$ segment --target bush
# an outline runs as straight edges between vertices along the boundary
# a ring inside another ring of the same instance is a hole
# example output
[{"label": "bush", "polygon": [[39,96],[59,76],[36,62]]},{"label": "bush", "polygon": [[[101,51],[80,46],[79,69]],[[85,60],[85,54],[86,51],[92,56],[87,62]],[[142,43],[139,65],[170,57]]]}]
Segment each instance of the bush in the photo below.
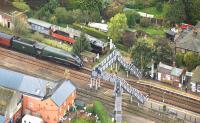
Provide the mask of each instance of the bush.
[{"label": "bush", "polygon": [[101,122],[102,123],[112,123],[112,121],[107,112],[105,108],[101,102],[97,101],[93,101],[94,109],[94,111],[98,116]]},{"label": "bush", "polygon": [[140,15],[134,11],[132,10],[127,10],[129,11],[125,11],[125,14],[127,18],[127,23],[129,27],[131,27],[135,26],[135,24],[140,22]]},{"label": "bush", "polygon": [[145,27],[149,27],[150,25],[150,20],[147,18],[142,18],[140,21],[140,26]]},{"label": "bush", "polygon": [[104,39],[107,40],[107,36],[106,33],[102,32],[97,30],[83,25],[77,24],[73,24],[73,28],[80,30],[90,35],[100,39]]},{"label": "bush", "polygon": [[13,6],[23,11],[29,11],[30,9],[30,7],[24,2],[12,2]]},{"label": "bush", "polygon": [[163,10],[163,4],[160,2],[159,1],[156,5],[156,9],[158,12],[162,12]]},{"label": "bush", "polygon": [[119,49],[123,51],[126,51],[127,53],[128,49],[128,48],[122,44],[118,43],[116,43],[115,46]]}]

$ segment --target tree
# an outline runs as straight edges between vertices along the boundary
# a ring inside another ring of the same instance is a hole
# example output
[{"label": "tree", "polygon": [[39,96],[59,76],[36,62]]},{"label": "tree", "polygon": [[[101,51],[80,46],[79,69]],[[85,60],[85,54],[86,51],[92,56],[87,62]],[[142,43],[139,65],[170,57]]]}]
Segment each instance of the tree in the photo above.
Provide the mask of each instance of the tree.
[{"label": "tree", "polygon": [[15,35],[18,36],[25,35],[29,32],[27,23],[26,22],[23,18],[15,17],[13,22],[13,26],[12,30]]},{"label": "tree", "polygon": [[176,53],[176,59],[175,57],[176,65],[177,67],[181,67],[184,66],[184,54],[180,52]]},{"label": "tree", "polygon": [[90,51],[91,50],[91,46],[89,42],[86,38],[84,33],[82,33],[80,37],[73,46],[73,52],[80,56],[80,53],[84,51],[85,50]]},{"label": "tree", "polygon": [[117,2],[111,2],[107,7],[103,9],[102,14],[103,18],[107,20],[108,20],[112,17],[116,15],[118,13],[122,12],[123,10],[123,6],[117,4]]},{"label": "tree", "polygon": [[128,27],[127,24],[127,19],[125,15],[126,14],[122,14],[120,13],[111,18],[109,23],[108,24],[108,36],[112,39],[114,40],[112,41],[119,41],[123,34],[127,28]]},{"label": "tree", "polygon": [[102,10],[103,4],[103,0],[79,0],[79,5],[82,11],[83,10],[87,10],[96,11],[100,12]]},{"label": "tree", "polygon": [[135,26],[136,22],[138,23],[140,20],[140,15],[134,11],[130,10],[126,11],[125,10],[125,14],[127,18],[127,23],[130,28],[134,26]]},{"label": "tree", "polygon": [[67,10],[63,7],[59,7],[55,9],[55,15],[57,19],[58,23],[65,24],[70,24],[74,23],[76,18],[74,18],[74,16],[73,11],[69,10],[71,11],[65,11]]},{"label": "tree", "polygon": [[187,16],[187,20],[192,23],[194,24],[197,23],[198,20],[200,20],[200,12],[199,14],[200,10],[200,6],[199,8],[200,4],[200,0],[182,0],[185,6],[185,11]]},{"label": "tree", "polygon": [[147,69],[147,65],[151,62],[152,58],[152,57],[154,54],[154,52],[153,47],[149,46],[144,40],[139,40],[133,47],[131,50],[132,54],[133,62],[136,66],[145,72]]},{"label": "tree", "polygon": [[154,42],[154,47],[155,51],[154,60],[156,63],[157,65],[160,61],[161,62],[168,64],[172,64],[173,58],[173,54],[172,49],[167,42],[163,41],[159,41],[155,43]]},{"label": "tree", "polygon": [[156,9],[158,12],[162,12],[163,10],[163,3],[162,2],[158,2],[156,5]]},{"label": "tree", "polygon": [[191,52],[187,52],[184,56],[184,62],[188,70],[190,71],[196,67],[198,64],[199,66],[199,63],[200,59],[198,54],[196,53]]},{"label": "tree", "polygon": [[178,0],[173,2],[172,3],[172,4],[166,15],[166,18],[172,22],[180,23],[180,22],[186,18],[186,15],[184,7],[185,9],[185,7],[182,1],[183,0]]}]

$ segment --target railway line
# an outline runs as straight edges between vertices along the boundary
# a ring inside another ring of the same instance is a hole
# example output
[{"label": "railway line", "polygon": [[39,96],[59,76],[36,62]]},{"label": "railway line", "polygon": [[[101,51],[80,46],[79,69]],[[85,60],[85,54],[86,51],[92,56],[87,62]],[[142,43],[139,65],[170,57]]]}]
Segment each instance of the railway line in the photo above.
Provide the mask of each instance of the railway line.
[{"label": "railway line", "polygon": [[[154,112],[152,113],[151,111],[151,113],[144,109],[145,108],[139,107],[138,108],[137,103],[133,104],[134,103],[130,104],[129,100],[123,99],[123,102],[122,107],[123,111],[131,113],[136,115],[139,116],[155,121],[160,123],[169,122],[171,123],[176,122],[176,123],[180,122],[182,122],[177,120],[171,119],[168,117],[163,113]],[[105,95],[102,93],[103,94],[98,94],[95,92],[93,92],[79,88],[77,89],[77,93],[80,99],[85,98],[90,99],[99,100],[105,104],[106,105],[110,107],[113,107],[114,109],[114,98],[113,96]]]},{"label": "railway line", "polygon": [[[129,81],[130,84],[139,90],[146,94],[148,94],[150,98],[160,101],[163,101],[164,98],[165,103],[167,103],[185,109],[198,113],[200,113],[200,108],[199,110],[200,102],[200,101],[192,98],[185,97],[181,95],[176,94],[166,90],[163,90],[160,88],[136,81]],[[62,66],[52,62],[45,62],[41,60],[33,58],[33,57],[25,55],[6,49],[0,48],[0,56],[3,57],[7,57],[18,60],[22,62],[25,62],[34,66],[37,66],[51,71],[55,74],[57,74],[64,77],[64,75],[66,68]],[[78,70],[78,71],[74,69],[70,69],[70,73],[71,77],[79,79],[79,80],[90,81],[90,70],[86,68],[85,68]],[[100,82],[102,83],[101,85],[106,88],[113,89],[113,85],[110,83],[103,81]],[[163,98],[163,94],[165,92],[164,96]]]},{"label": "railway line", "polygon": [[[172,93],[165,90],[163,91],[162,89],[151,86],[153,87],[151,87],[144,84],[139,83],[135,81],[136,82],[129,82],[131,85],[138,89],[143,93],[149,95],[149,98],[151,98],[158,101],[163,102],[163,98],[165,103],[173,105],[184,109],[192,111],[198,113],[200,113],[200,108],[199,110],[200,102],[200,101],[196,100],[189,99],[189,98]],[[85,80],[86,81],[90,81],[90,77],[89,75],[87,76],[79,74],[76,73],[78,72],[72,71],[74,72],[70,72],[73,77],[79,79]],[[105,88],[112,89],[114,88],[112,84],[108,82],[104,81],[101,81],[101,86]],[[163,94],[164,92],[164,96]]]}]

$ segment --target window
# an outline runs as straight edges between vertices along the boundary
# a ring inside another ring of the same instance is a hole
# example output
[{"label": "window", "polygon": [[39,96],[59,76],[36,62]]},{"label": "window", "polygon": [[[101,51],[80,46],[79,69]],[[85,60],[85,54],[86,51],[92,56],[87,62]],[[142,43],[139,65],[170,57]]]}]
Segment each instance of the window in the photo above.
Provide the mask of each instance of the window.
[{"label": "window", "polygon": [[31,102],[30,101],[28,105],[30,109],[31,108],[33,107],[33,103]]}]

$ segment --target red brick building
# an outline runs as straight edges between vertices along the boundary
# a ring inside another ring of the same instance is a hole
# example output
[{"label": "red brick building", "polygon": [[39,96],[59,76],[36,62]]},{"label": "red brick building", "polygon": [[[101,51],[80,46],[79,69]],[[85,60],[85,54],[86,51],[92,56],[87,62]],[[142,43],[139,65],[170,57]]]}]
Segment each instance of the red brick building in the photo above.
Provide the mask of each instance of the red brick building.
[{"label": "red brick building", "polygon": [[23,108],[24,114],[30,114],[34,116],[41,117],[45,122],[52,123],[58,123],[63,118],[67,111],[69,111],[70,108],[74,102],[75,96],[76,98],[76,93],[75,88],[70,81],[64,81],[55,91],[51,96],[46,99],[42,99],[37,97],[25,95],[23,97]]},{"label": "red brick building", "polygon": [[[9,120],[13,120],[14,122],[15,123],[15,120],[23,115],[27,114],[42,118],[44,122],[51,123],[58,123],[63,118],[66,113],[70,108],[74,102],[74,100],[76,97],[76,89],[74,85],[72,84],[70,80],[65,80],[57,82],[54,82],[34,77],[13,71],[0,68],[0,87],[2,86],[11,90],[15,90],[23,94],[13,99],[17,99],[16,101],[14,100],[10,100],[8,101],[13,103],[12,104],[10,109],[6,108],[4,111],[8,112],[15,111],[15,113],[9,113],[8,116],[5,112],[5,118]],[[20,104],[22,108],[18,108],[21,110],[15,110],[18,105]]]},{"label": "red brick building", "polygon": [[178,87],[181,82],[182,84],[182,82],[184,78],[184,70],[179,68],[176,68],[174,65],[174,67],[164,64],[160,62],[157,69],[157,79],[160,81],[168,83],[174,86]]}]

